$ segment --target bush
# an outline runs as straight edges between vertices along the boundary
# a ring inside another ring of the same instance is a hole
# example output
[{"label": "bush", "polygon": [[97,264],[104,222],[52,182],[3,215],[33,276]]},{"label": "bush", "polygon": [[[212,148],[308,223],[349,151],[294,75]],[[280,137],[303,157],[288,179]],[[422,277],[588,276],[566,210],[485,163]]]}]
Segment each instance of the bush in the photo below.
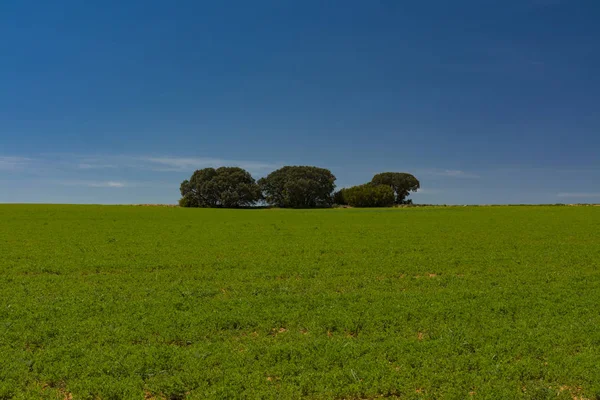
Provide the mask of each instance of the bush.
[{"label": "bush", "polygon": [[362,185],[356,186],[344,190],[343,195],[343,201],[347,202],[350,206],[357,207],[388,207],[393,205],[395,200],[394,190],[389,185],[381,185],[366,184]]}]

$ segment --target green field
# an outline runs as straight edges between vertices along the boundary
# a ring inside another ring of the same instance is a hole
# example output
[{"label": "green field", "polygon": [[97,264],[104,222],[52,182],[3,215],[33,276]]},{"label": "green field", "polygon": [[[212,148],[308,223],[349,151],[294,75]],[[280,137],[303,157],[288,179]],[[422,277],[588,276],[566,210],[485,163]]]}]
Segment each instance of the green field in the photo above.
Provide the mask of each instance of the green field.
[{"label": "green field", "polygon": [[407,399],[499,399],[528,398],[600,399],[600,207],[468,207],[388,209],[274,210],[219,210],[158,207],[3,205],[0,214],[0,399],[182,399],[273,398],[356,399],[385,397]]}]

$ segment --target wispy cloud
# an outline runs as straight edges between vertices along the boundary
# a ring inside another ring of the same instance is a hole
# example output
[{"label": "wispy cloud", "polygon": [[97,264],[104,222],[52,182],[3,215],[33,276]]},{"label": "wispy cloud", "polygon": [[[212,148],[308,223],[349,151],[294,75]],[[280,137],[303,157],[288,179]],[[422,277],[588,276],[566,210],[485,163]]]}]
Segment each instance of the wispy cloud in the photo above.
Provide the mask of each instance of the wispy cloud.
[{"label": "wispy cloud", "polygon": [[76,166],[80,169],[99,169],[114,168],[118,168],[118,165],[112,164],[96,164],[84,163],[80,163]]},{"label": "wispy cloud", "polygon": [[476,179],[481,177],[473,173],[460,170],[450,169],[425,169],[418,172],[422,175],[427,175],[431,176],[452,178],[467,179]]},{"label": "wispy cloud", "polygon": [[130,169],[163,172],[191,172],[197,169],[210,167],[233,166],[237,166],[247,170],[253,174],[261,175],[283,166],[279,164],[250,160],[236,160],[207,157],[197,157],[162,155],[97,155],[93,156],[83,155],[59,155],[62,166],[69,165],[74,168],[81,170],[124,169]]},{"label": "wispy cloud", "polygon": [[557,194],[557,197],[566,198],[596,198],[600,199],[600,192],[562,192]]},{"label": "wispy cloud", "polygon": [[93,188],[105,188],[109,189],[132,188],[158,188],[171,190],[179,188],[179,184],[176,182],[144,181],[114,180],[75,179],[57,179],[44,182],[52,185],[84,187]]},{"label": "wispy cloud", "polygon": [[422,189],[418,189],[417,194],[426,195],[430,195],[439,194],[443,192],[443,191],[439,189],[421,188]]},{"label": "wispy cloud", "polygon": [[32,160],[24,157],[6,156],[0,156],[0,170],[13,170],[23,168]]},{"label": "wispy cloud", "polygon": [[18,173],[22,181],[70,187],[117,189],[128,188],[159,189],[176,193],[183,176],[189,176],[194,170],[209,167],[238,166],[247,170],[256,178],[262,177],[281,166],[277,164],[247,160],[233,160],[214,158],[165,155],[106,155],[56,154],[21,155],[0,155],[0,178]]},{"label": "wispy cloud", "polygon": [[139,166],[142,168],[148,168],[152,170],[163,171],[190,171],[196,169],[211,167],[230,166],[235,166],[243,168],[252,173],[259,173],[277,169],[280,165],[269,163],[250,161],[230,160],[214,158],[195,157],[182,157],[164,156],[162,157],[138,157],[137,160],[142,162]]},{"label": "wispy cloud", "polygon": [[54,182],[59,185],[68,186],[80,186],[98,188],[121,188],[125,187],[130,186],[128,183],[119,181],[105,181],[83,180],[60,180]]},{"label": "wispy cloud", "polygon": [[121,188],[126,186],[126,184],[122,182],[114,181],[109,181],[105,182],[101,182],[91,183],[90,186],[93,187],[102,187],[117,188]]}]

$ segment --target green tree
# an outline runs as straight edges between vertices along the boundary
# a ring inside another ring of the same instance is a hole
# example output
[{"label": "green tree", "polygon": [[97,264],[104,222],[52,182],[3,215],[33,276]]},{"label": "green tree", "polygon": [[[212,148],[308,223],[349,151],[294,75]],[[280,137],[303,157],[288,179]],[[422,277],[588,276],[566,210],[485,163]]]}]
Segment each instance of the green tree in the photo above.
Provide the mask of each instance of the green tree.
[{"label": "green tree", "polygon": [[420,188],[420,182],[413,175],[406,173],[392,172],[378,173],[372,178],[371,184],[378,185],[386,185],[391,187],[395,196],[395,204],[409,204],[413,202],[406,199],[412,190],[413,193]]},{"label": "green tree", "polygon": [[390,186],[386,185],[365,184],[356,186],[350,188],[344,189],[343,196],[345,201],[350,205],[354,207],[388,207],[393,205],[395,198],[393,190]]},{"label": "green tree", "polygon": [[347,189],[343,188],[334,193],[333,196],[333,203],[337,205],[348,205],[347,201],[345,199],[345,193]]},{"label": "green tree", "polygon": [[265,199],[268,204],[279,207],[303,208],[316,207],[324,207],[331,206],[332,202],[332,193],[335,187],[335,177],[329,170],[311,166],[286,166],[271,173],[258,181]]},{"label": "green tree", "polygon": [[207,168],[195,171],[190,180],[186,180],[181,183],[180,190],[182,197],[179,202],[180,206],[185,207],[212,207],[235,208],[250,206],[261,199],[260,188],[250,174],[242,168],[236,167],[221,167],[216,169],[212,168]]}]

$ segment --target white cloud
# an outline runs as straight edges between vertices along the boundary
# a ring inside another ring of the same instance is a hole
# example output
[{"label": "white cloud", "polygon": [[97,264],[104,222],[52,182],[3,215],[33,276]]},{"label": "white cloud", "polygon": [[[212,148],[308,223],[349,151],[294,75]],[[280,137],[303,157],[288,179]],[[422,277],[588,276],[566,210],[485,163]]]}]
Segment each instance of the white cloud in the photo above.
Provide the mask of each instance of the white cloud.
[{"label": "white cloud", "polygon": [[252,173],[259,173],[276,169],[281,166],[275,164],[252,161],[228,160],[224,159],[197,157],[199,158],[187,157],[182,157],[164,156],[162,157],[139,157],[138,160],[147,163],[138,165],[141,168],[147,168],[159,171],[191,171],[197,169],[210,167],[235,166],[243,168]]},{"label": "white cloud", "polygon": [[81,179],[64,179],[62,180],[55,180],[45,181],[45,183],[49,183],[54,185],[86,187],[93,188],[107,188],[111,189],[128,188],[158,188],[168,190],[179,189],[179,184],[171,182],[151,181],[136,181],[114,180],[97,180],[89,179],[91,180]]},{"label": "white cloud", "polygon": [[428,169],[420,171],[420,174],[425,175],[436,176],[441,177],[456,178],[473,179],[480,178],[480,176],[476,174],[460,170],[446,169]]},{"label": "white cloud", "polygon": [[254,174],[261,175],[281,167],[282,165],[271,163],[248,160],[234,160],[206,157],[166,156],[112,155],[97,156],[75,155],[61,155],[59,158],[63,165],[71,165],[71,167],[81,170],[120,169],[132,169],[163,172],[192,172],[197,169],[210,167],[235,166],[243,168]]},{"label": "white cloud", "polygon": [[591,192],[562,192],[557,194],[557,197],[566,198],[599,198],[600,200],[600,192],[595,193]]},{"label": "white cloud", "polygon": [[81,186],[99,188],[122,188],[130,185],[126,182],[114,181],[104,181],[82,180],[64,180],[60,181],[55,181],[56,184],[67,186]]},{"label": "white cloud", "polygon": [[85,163],[81,163],[76,166],[80,169],[97,169],[114,168],[118,168],[118,166],[113,164],[95,164]]},{"label": "white cloud", "polygon": [[91,183],[90,186],[93,187],[102,187],[119,188],[124,187],[127,185],[126,184],[122,182],[112,181],[106,181],[108,182]]},{"label": "white cloud", "polygon": [[31,159],[23,157],[7,156],[0,156],[0,170],[12,170],[22,168],[26,166],[31,160]]},{"label": "white cloud", "polygon": [[418,189],[417,194],[428,195],[439,194],[443,192],[443,191],[438,189],[420,188],[422,189]]},{"label": "white cloud", "polygon": [[[114,188],[135,187],[172,188],[182,175],[191,174],[194,170],[208,167],[237,166],[246,169],[256,178],[263,176],[281,166],[265,162],[221,159],[217,158],[201,157],[138,155],[105,155],[61,154],[41,154],[29,157],[5,156],[0,156],[0,175],[17,172],[27,174],[30,181],[45,178],[44,182],[56,185],[88,187],[93,188]],[[178,173],[179,177],[170,182],[171,178],[165,178],[160,181],[129,181],[131,177],[140,175],[138,171],[150,171]]]}]

